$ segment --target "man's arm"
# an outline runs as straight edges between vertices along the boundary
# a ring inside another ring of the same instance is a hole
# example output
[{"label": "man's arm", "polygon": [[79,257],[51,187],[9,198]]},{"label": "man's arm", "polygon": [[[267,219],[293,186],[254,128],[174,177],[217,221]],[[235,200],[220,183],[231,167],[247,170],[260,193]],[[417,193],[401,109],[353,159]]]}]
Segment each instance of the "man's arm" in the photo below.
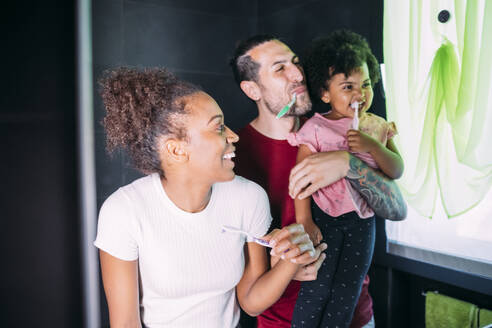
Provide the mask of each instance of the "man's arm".
[{"label": "man's arm", "polygon": [[403,220],[406,216],[406,205],[400,192],[394,181],[390,179],[383,174],[371,168],[366,164],[346,151],[333,151],[327,152],[316,153],[306,158],[292,169],[290,176],[289,187],[289,193],[292,198],[298,197],[301,199],[308,197],[320,188],[327,186],[340,179],[346,177],[353,187],[360,193],[377,215],[383,218],[394,220]]},{"label": "man's arm", "polygon": [[371,168],[357,157],[349,155],[349,169],[347,173],[346,179],[362,196],[377,215],[383,218],[394,220],[402,220],[406,218],[407,212],[407,208],[400,191],[395,182],[382,173]]}]

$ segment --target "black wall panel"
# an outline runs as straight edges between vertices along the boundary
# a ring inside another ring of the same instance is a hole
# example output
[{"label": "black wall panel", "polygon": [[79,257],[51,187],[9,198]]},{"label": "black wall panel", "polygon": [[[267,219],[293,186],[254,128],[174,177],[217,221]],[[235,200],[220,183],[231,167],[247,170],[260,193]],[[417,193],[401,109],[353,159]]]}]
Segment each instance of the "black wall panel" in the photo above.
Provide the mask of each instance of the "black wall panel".
[{"label": "black wall panel", "polygon": [[77,203],[75,95],[75,9],[73,3],[61,1],[28,2],[24,1],[2,9],[2,29],[4,37],[2,43],[2,94],[0,102],[0,143],[2,151],[0,158],[1,185],[0,192],[0,247],[4,255],[0,273],[0,327],[82,327],[82,312],[79,239],[78,234],[79,222]]}]

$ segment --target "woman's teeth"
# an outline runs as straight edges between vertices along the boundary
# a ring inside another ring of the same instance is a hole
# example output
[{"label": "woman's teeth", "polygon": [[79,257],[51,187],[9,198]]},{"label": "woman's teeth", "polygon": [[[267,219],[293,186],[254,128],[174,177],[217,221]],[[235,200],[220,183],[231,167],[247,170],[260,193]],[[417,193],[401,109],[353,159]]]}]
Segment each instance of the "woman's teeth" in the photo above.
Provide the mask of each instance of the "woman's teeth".
[{"label": "woman's teeth", "polygon": [[235,157],[235,153],[233,152],[226,154],[223,156],[223,159],[230,159],[234,157]]}]

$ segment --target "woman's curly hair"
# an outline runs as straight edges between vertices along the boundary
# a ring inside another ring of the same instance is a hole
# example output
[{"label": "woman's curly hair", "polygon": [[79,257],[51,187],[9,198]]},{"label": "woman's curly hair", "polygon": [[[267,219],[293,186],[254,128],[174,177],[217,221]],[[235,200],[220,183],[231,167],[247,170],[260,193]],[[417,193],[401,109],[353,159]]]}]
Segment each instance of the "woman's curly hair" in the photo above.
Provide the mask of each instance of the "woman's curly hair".
[{"label": "woman's curly hair", "polygon": [[371,83],[373,86],[378,82],[380,77],[378,61],[372,53],[365,38],[358,34],[348,30],[337,30],[324,37],[317,38],[308,46],[303,59],[303,65],[311,98],[315,102],[320,102],[323,91],[327,90],[330,81],[333,76],[339,73],[343,73],[347,76],[367,62]]},{"label": "woman's curly hair", "polygon": [[101,94],[106,111],[103,123],[107,136],[107,149],[110,154],[119,147],[127,150],[133,162],[135,168],[146,174],[157,172],[162,176],[164,176],[157,146],[157,138],[166,134],[184,140],[187,136],[186,128],[182,123],[182,116],[186,114],[185,108],[186,104],[185,97],[201,91],[198,87],[179,79],[164,68],[153,68],[141,70],[127,67],[122,67],[105,71],[99,82],[101,89]]}]

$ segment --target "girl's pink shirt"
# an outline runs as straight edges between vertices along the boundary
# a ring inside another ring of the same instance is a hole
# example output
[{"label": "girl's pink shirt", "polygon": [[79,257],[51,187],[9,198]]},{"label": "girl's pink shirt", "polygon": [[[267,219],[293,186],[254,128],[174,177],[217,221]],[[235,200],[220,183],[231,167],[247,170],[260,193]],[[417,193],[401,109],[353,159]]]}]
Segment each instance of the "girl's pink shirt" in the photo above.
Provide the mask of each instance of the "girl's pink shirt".
[{"label": "girl's pink shirt", "polygon": [[[346,134],[350,128],[351,130],[352,118],[344,118],[336,120],[331,120],[326,118],[319,113],[315,113],[313,117],[306,122],[298,132],[289,134],[287,140],[292,146],[306,145],[313,153],[320,152],[340,150],[349,150]],[[352,211],[356,211],[360,218],[366,218],[371,217],[375,214],[358,192],[344,179],[340,179],[332,184],[317,191],[312,196],[317,205],[325,212],[331,216],[336,217]],[[392,138],[397,132],[394,122],[389,123],[380,117],[371,113],[363,113],[359,118],[359,130],[369,135],[380,142],[385,146],[388,140]],[[373,168],[377,168],[377,164],[369,153],[352,153]]]}]

